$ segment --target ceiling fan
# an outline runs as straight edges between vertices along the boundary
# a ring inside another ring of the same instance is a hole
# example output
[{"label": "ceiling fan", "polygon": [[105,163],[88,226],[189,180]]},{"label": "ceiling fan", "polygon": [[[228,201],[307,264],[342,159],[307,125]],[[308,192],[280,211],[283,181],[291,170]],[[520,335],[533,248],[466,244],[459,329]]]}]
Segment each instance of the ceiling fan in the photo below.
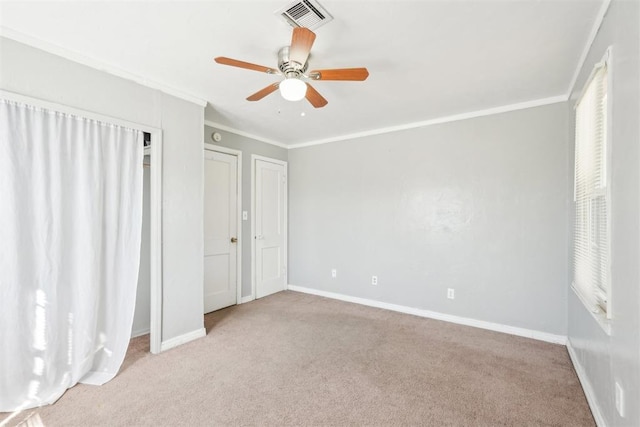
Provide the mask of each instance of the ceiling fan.
[{"label": "ceiling fan", "polygon": [[291,45],[281,48],[278,54],[278,69],[268,67],[224,57],[216,57],[215,61],[220,64],[238,67],[276,75],[285,76],[284,80],[272,84],[245,98],[249,101],[258,101],[280,88],[282,97],[293,102],[305,98],[316,108],[322,108],[329,102],[304,80],[364,81],[369,75],[367,68],[322,69],[318,70],[313,70],[307,73],[309,53],[316,37],[315,33],[304,27],[298,27],[293,30]]}]

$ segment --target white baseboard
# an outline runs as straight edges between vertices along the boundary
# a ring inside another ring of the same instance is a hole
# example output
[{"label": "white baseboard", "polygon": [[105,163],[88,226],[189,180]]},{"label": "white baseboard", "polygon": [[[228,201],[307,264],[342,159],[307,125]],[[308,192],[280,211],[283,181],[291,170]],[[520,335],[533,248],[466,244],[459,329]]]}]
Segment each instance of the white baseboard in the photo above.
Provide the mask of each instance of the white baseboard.
[{"label": "white baseboard", "polygon": [[594,390],[578,357],[572,345],[570,340],[567,340],[566,346],[571,360],[584,392],[592,414],[598,427],[606,427],[607,425],[601,411],[596,398]]},{"label": "white baseboard", "polygon": [[132,330],[131,338],[134,338],[145,335],[150,333],[150,328],[148,327],[146,328],[133,331]]},{"label": "white baseboard", "polygon": [[402,313],[454,323],[469,326],[525,337],[552,343],[566,345],[567,337],[562,335],[557,335],[548,333],[500,324],[473,319],[426,310],[388,303],[330,292],[292,285],[288,285],[289,290],[310,294],[368,306],[385,309]]},{"label": "white baseboard", "polygon": [[202,328],[161,342],[160,352],[162,352],[186,343],[202,337],[206,336],[206,328]]},{"label": "white baseboard", "polygon": [[242,304],[255,300],[255,297],[253,295],[249,295],[249,296],[242,297],[241,301],[239,302]]}]

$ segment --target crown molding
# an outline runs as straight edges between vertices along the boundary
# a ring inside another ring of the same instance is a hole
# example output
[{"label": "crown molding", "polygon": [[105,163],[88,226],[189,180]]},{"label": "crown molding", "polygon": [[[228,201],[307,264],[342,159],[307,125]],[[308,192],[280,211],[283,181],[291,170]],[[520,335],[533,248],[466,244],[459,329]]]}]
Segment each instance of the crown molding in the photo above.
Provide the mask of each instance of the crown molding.
[{"label": "crown molding", "polygon": [[586,43],[584,47],[576,68],[567,90],[567,99],[569,99],[575,87],[576,82],[583,67],[589,52],[593,44],[611,3],[611,0],[604,0],[604,1],[599,11]]},{"label": "crown molding", "polygon": [[207,105],[207,101],[187,93],[181,90],[164,83],[150,80],[141,76],[131,73],[113,65],[101,61],[32,36],[27,35],[4,26],[0,26],[0,36],[10,39],[80,64],[136,83],[149,88],[158,90],[162,92],[175,97],[198,105],[204,107]]},{"label": "crown molding", "polygon": [[219,123],[205,119],[204,122],[207,126],[220,130],[226,131],[237,135],[242,136],[256,140],[262,142],[286,149],[291,147],[283,143],[246,132],[237,129],[229,126],[223,125]]},{"label": "crown molding", "polygon": [[[282,148],[287,149],[293,149],[389,133],[447,123],[541,106],[567,101],[574,86],[581,69],[609,7],[611,0],[605,0],[601,8],[571,82],[567,94],[496,107],[421,121],[374,129],[366,131],[341,135],[294,144],[287,144],[254,134],[212,121],[204,120],[205,125]],[[0,36],[13,40],[78,63],[168,94],[203,107],[207,106],[207,101],[184,92],[169,85],[151,80],[128,72],[117,67],[31,36],[21,33],[6,27],[0,26]]]},{"label": "crown molding", "polygon": [[394,126],[375,129],[367,131],[343,135],[322,139],[296,144],[287,146],[290,149],[302,148],[311,146],[352,139],[412,129],[426,127],[434,125],[458,121],[508,112],[558,103],[567,101],[567,95],[561,95],[534,100],[476,111],[437,118]]}]

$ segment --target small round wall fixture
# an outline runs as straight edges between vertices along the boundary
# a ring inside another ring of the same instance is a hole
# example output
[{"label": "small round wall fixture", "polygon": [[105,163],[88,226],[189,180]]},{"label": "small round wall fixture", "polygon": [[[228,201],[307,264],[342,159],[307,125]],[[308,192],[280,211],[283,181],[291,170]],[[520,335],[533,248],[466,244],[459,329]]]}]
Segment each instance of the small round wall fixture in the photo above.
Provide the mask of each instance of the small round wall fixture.
[{"label": "small round wall fixture", "polygon": [[220,142],[222,138],[221,134],[217,132],[213,132],[211,136],[212,140],[216,142]]}]

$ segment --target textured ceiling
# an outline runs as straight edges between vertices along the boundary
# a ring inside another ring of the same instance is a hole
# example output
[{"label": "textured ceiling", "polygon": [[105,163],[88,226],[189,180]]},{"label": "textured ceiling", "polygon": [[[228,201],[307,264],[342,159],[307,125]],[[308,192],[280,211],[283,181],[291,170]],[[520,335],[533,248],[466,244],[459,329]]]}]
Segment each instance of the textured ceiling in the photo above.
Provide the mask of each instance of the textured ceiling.
[{"label": "textured ceiling", "polygon": [[289,2],[280,1],[136,2],[1,2],[0,24],[8,37],[19,34],[41,46],[48,45],[64,48],[73,57],[82,57],[200,99],[208,101],[206,119],[237,130],[284,144],[297,144],[501,106],[566,95],[602,4],[602,0],[558,1],[521,0],[485,1],[320,1],[335,19],[317,30],[309,68],[368,67],[371,76],[364,82],[314,82],[314,87],[330,102],[326,107],[316,110],[305,101],[287,102],[276,92],[258,102],[248,102],[244,98],[278,79],[278,77],[216,64],[213,57],[226,56],[276,68],[278,49],[290,43],[291,28],[272,13]]}]

